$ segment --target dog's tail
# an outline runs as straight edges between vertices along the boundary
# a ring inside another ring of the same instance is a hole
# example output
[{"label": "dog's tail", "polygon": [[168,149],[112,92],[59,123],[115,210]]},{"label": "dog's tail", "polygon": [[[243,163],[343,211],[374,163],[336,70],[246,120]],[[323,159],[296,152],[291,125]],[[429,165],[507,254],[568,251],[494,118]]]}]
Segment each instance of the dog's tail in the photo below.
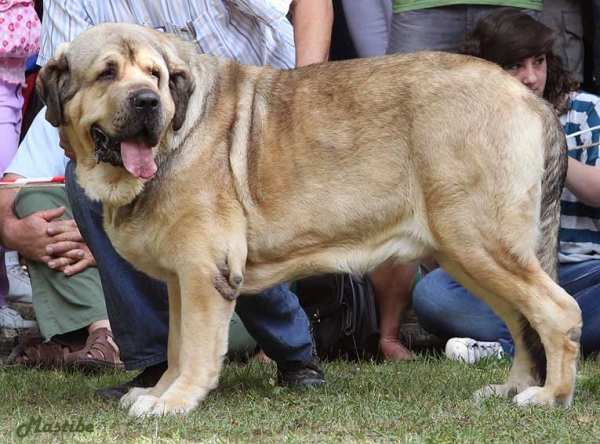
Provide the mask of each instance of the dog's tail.
[{"label": "dog's tail", "polygon": [[568,159],[566,141],[562,126],[551,109],[547,107],[551,116],[544,116],[543,127],[545,158],[545,168],[542,179],[542,193],[540,223],[541,238],[538,247],[537,256],[543,269],[554,281],[558,282],[558,262],[560,215],[560,199],[566,176]]},{"label": "dog's tail", "polygon": [[[546,112],[543,116],[543,139],[545,155],[545,167],[542,179],[542,192],[540,220],[540,239],[537,250],[537,257],[543,269],[554,281],[558,283],[558,261],[560,218],[560,199],[566,176],[568,159],[566,138],[562,126],[550,106],[543,106]],[[538,333],[530,324],[528,320],[523,317],[522,332],[524,343],[535,365],[541,384],[545,383],[546,373],[546,355]]]}]

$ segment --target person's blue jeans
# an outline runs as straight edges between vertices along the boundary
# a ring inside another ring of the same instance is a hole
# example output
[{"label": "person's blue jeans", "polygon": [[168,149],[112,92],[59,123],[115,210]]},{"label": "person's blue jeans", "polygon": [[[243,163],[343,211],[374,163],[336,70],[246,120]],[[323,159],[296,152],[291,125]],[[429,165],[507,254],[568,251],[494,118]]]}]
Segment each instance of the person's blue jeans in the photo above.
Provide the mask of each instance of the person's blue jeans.
[{"label": "person's blue jeans", "polygon": [[387,50],[390,24],[392,13],[392,4],[391,0],[342,0],[343,9],[348,29],[357,53],[359,57],[372,57],[385,55]]},{"label": "person's blue jeans", "polygon": [[[144,368],[167,360],[168,314],[168,301],[166,285],[136,270],[114,250],[102,226],[102,205],[98,202],[92,202],[76,182],[75,164],[71,161],[66,168],[66,188],[75,219],[83,237],[95,257],[103,286],[110,323],[120,348],[123,361],[127,370]],[[288,363],[301,366],[309,362],[312,352],[312,345],[308,319],[297,298],[286,285],[280,285],[257,295],[239,297],[236,306],[236,311],[248,331],[267,355],[279,363]]]},{"label": "person's blue jeans", "polygon": [[[419,323],[429,332],[442,338],[467,337],[480,341],[500,342],[505,352],[512,355],[514,346],[511,336],[504,322],[483,302],[465,289],[440,268],[426,275],[417,285],[413,294],[413,307]],[[587,354],[600,350],[600,260],[590,260],[584,262],[569,264],[560,264],[559,269],[559,283],[577,302],[582,312],[583,326],[581,341],[582,353]]]},{"label": "person's blue jeans", "polygon": [[[387,50],[387,54],[408,53],[424,50],[451,52],[456,52],[481,19],[500,6],[488,5],[468,5],[457,5],[429,8],[393,13]],[[538,20],[541,12],[524,9],[523,11]]]}]

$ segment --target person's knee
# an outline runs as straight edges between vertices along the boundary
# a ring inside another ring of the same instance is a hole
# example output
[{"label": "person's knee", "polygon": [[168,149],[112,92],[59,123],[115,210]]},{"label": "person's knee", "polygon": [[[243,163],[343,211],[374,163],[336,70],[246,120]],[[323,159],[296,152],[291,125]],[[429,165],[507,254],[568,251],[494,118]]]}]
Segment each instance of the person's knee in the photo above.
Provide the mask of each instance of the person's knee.
[{"label": "person's knee", "polygon": [[443,286],[443,278],[445,273],[440,267],[424,276],[416,285],[413,292],[413,305],[416,309],[430,305],[431,301],[440,290],[440,286]]},{"label": "person's knee", "polygon": [[412,302],[414,311],[418,321],[421,326],[430,332],[435,333],[443,320],[448,314],[449,307],[444,304],[444,296],[448,291],[447,287],[448,275],[440,268],[431,272],[421,279],[414,289]]},{"label": "person's knee", "polygon": [[57,208],[63,206],[67,208],[67,212],[63,218],[69,218],[70,206],[64,189],[60,187],[53,188],[50,187],[46,188],[24,188],[19,191],[14,203],[14,210],[16,215],[21,219],[39,211]]}]

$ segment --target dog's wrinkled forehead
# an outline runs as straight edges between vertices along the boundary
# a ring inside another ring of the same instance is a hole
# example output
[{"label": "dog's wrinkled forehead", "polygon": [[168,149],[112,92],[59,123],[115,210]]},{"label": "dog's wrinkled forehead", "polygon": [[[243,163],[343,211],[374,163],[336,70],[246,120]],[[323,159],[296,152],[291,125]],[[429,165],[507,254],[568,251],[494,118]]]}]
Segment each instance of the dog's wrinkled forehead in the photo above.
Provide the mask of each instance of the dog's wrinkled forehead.
[{"label": "dog's wrinkled forehead", "polygon": [[106,23],[100,26],[96,26],[87,30],[71,42],[68,48],[69,64],[73,75],[86,75],[90,68],[102,63],[109,61],[111,54],[124,58],[128,61],[135,62],[141,52],[151,56],[157,61],[162,60],[160,48],[156,43],[156,31],[142,26],[129,24]]}]

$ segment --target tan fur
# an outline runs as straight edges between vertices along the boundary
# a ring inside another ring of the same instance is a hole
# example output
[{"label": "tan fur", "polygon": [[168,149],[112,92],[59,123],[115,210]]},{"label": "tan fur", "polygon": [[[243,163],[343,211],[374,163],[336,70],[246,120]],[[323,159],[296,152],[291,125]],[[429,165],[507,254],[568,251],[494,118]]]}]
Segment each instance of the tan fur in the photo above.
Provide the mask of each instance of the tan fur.
[{"label": "tan fur", "polygon": [[[227,326],[235,304],[215,290],[216,279],[227,278],[233,294],[255,292],[292,279],[323,272],[365,272],[391,257],[406,263],[433,253],[452,276],[492,306],[506,321],[518,350],[507,384],[485,388],[478,395],[516,396],[517,403],[572,403],[581,317],[576,303],[546,275],[539,262],[541,185],[548,142],[543,130],[557,127],[548,108],[498,67],[475,59],[442,53],[425,53],[316,65],[294,70],[245,66],[229,60],[196,54],[193,48],[168,35],[129,25],[105,24],[85,32],[53,59],[40,75],[40,89],[49,96],[49,82],[63,83],[54,107],[49,106],[49,120],[58,123],[77,156],[77,178],[91,198],[103,201],[106,231],[118,252],[141,270],[168,283],[170,308],[169,369],[153,391],[132,393],[124,402],[133,416],[187,411],[195,407],[217,383],[227,342]],[[133,90],[144,86],[158,92],[164,112],[160,143],[153,148],[159,172],[150,180],[136,179],[121,167],[95,161],[90,129],[95,122],[110,130],[112,117]],[[523,342],[521,324],[523,318],[539,333],[548,360],[546,384],[542,387]],[[166,81],[176,71],[190,74],[194,85],[182,127],[175,132],[171,124],[180,100]],[[109,57],[118,63],[119,76],[108,83],[97,80]],[[551,259],[554,242],[543,250]],[[550,224],[556,233],[556,214]],[[159,70],[160,81],[149,73]]]}]

